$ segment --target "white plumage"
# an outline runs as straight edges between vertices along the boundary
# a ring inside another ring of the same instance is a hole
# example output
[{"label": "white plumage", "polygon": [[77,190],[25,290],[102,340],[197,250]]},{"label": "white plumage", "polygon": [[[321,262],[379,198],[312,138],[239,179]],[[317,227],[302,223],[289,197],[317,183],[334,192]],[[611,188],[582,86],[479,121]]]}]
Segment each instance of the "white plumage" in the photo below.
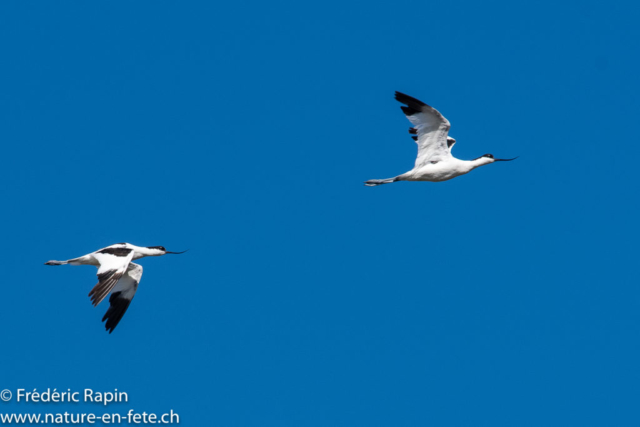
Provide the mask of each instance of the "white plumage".
[{"label": "white plumage", "polygon": [[405,173],[392,178],[384,179],[375,179],[364,182],[368,186],[375,186],[400,181],[430,181],[434,182],[445,181],[467,173],[478,167],[498,161],[510,161],[515,159],[496,159],[489,153],[473,160],[466,161],[455,158],[451,154],[451,150],[456,140],[448,136],[450,125],[449,121],[439,112],[434,108],[414,98],[396,91],[395,99],[406,105],[401,108],[413,126],[409,131],[418,146],[418,155],[413,169]]},{"label": "white plumage", "polygon": [[119,323],[130,304],[135,294],[143,272],[143,267],[131,261],[148,256],[159,256],[167,254],[178,254],[186,252],[169,252],[163,246],[147,247],[140,247],[126,243],[118,243],[83,256],[65,261],[49,261],[44,265],[92,265],[98,267],[98,282],[91,291],[89,295],[94,306],[99,305],[110,292],[110,306],[101,321],[106,321],[106,329],[110,334]]}]

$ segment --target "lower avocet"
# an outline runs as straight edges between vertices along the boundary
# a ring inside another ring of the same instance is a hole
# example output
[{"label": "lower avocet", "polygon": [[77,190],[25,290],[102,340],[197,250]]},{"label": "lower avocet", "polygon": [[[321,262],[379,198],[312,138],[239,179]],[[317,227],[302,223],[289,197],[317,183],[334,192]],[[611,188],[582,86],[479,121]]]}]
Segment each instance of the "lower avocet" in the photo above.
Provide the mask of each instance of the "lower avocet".
[{"label": "lower avocet", "polygon": [[140,247],[126,243],[118,243],[86,255],[64,261],[49,261],[44,265],[92,265],[98,267],[97,277],[99,281],[89,293],[92,302],[95,307],[111,292],[109,300],[110,306],[102,320],[106,322],[106,329],[110,334],[122,318],[129,306],[135,294],[142,275],[143,267],[130,261],[149,256],[161,256],[167,254],[180,254],[186,252],[169,252],[163,246],[145,247]]}]

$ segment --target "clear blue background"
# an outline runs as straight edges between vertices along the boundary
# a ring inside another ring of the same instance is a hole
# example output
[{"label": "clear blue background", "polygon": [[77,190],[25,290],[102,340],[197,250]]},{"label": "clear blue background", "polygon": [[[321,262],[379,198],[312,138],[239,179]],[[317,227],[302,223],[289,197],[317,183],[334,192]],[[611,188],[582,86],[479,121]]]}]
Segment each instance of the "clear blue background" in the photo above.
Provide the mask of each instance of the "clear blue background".
[{"label": "clear blue background", "polygon": [[[637,2],[373,2],[367,1],[153,2],[7,2],[0,5],[1,70],[0,134],[2,309],[0,388],[127,391],[130,404],[107,406],[0,403],[1,412],[177,412],[186,426],[637,426],[640,421],[640,294],[637,274],[640,143],[638,139],[640,14]],[[456,157],[471,159],[487,153],[519,160],[488,166],[446,183],[398,183],[376,188],[363,187],[363,180],[393,176],[412,168],[416,149],[407,132],[409,124],[392,95],[398,89],[437,107],[452,123]],[[108,306],[92,307],[87,294],[97,280],[92,267],[46,267],[45,260],[72,258],[121,241],[147,246],[159,245],[188,254],[140,260],[146,270],[133,304],[111,336],[100,321]]]}]

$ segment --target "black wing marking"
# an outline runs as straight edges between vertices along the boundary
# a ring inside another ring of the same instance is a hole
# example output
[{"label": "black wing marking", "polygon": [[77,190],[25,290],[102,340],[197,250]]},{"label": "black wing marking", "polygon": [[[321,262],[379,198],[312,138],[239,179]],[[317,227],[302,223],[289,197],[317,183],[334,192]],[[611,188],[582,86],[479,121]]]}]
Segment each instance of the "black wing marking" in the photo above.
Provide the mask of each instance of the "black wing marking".
[{"label": "black wing marking", "polygon": [[99,273],[98,276],[99,281],[94,287],[88,295],[91,299],[94,306],[97,306],[106,296],[121,278],[124,272],[113,269],[114,270],[109,270],[103,273]]},{"label": "black wing marking", "polygon": [[132,300],[122,297],[122,292],[113,292],[109,298],[110,306],[105,314],[102,319],[103,323],[106,319],[106,325],[105,323],[106,330],[110,333],[113,331],[120,321],[128,308]]},{"label": "black wing marking", "polygon": [[407,106],[401,106],[402,111],[408,116],[422,112],[422,109],[426,104],[419,100],[403,93],[396,91],[395,98],[400,102]]},{"label": "black wing marking", "polygon": [[103,254],[108,254],[113,255],[119,257],[124,257],[128,256],[132,249],[120,247],[108,247],[98,251],[98,253]]},{"label": "black wing marking", "polygon": [[105,327],[110,334],[119,323],[123,316],[126,312],[137,290],[139,282],[141,278],[143,269],[140,265],[131,262],[128,266],[126,272],[113,290],[109,299],[110,307],[102,318],[102,322],[106,321]]},{"label": "black wing marking", "polygon": [[109,293],[118,282],[129,267],[130,262],[133,256],[133,250],[126,248],[120,248],[108,247],[91,255],[97,260],[100,265],[97,275],[99,281],[90,292],[89,295],[94,306],[97,306]]},{"label": "black wing marking", "polygon": [[396,92],[395,95],[396,100],[405,105],[400,107],[413,126],[409,131],[418,146],[418,155],[415,163],[415,167],[421,167],[431,161],[438,161],[450,155],[450,151],[446,138],[451,124],[434,108],[415,98],[400,92]]}]

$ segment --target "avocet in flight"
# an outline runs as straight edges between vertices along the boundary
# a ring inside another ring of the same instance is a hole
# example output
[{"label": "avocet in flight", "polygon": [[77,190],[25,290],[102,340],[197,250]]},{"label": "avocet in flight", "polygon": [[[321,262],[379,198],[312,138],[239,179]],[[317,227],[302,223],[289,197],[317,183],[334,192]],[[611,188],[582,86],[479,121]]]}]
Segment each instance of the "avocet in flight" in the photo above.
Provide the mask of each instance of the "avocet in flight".
[{"label": "avocet in flight", "polygon": [[456,141],[454,138],[448,136],[450,125],[449,121],[434,108],[410,96],[396,91],[395,99],[407,106],[401,106],[402,110],[413,125],[409,131],[418,146],[418,155],[413,169],[405,173],[392,178],[384,179],[373,179],[365,182],[365,186],[375,186],[400,181],[427,181],[436,182],[445,181],[467,173],[478,167],[499,161],[510,161],[516,159],[497,159],[491,154],[486,154],[478,158],[468,161],[457,159],[451,155],[451,150]]},{"label": "avocet in flight", "polygon": [[137,290],[142,275],[143,267],[130,261],[149,256],[161,256],[167,254],[180,254],[186,252],[169,252],[163,246],[141,247],[125,243],[118,243],[80,257],[62,261],[48,261],[44,265],[92,265],[98,267],[98,282],[88,295],[95,307],[111,292],[109,300],[110,306],[102,320],[106,322],[106,329],[110,334],[119,323],[129,306]]}]

